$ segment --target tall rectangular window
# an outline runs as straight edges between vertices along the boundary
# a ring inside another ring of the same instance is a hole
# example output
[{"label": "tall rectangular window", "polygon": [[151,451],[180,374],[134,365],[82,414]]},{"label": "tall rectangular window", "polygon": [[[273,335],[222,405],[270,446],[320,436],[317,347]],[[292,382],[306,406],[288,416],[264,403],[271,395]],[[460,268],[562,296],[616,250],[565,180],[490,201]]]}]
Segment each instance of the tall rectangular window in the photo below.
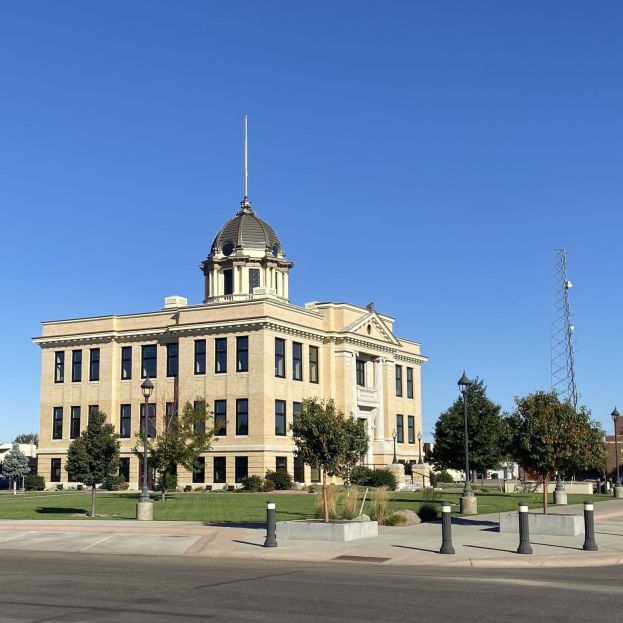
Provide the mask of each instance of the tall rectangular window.
[{"label": "tall rectangular window", "polygon": [[215,338],[215,373],[227,373],[227,338]]},{"label": "tall rectangular window", "polygon": [[54,407],[53,412],[53,420],[52,439],[62,439],[63,417],[63,407]]},{"label": "tall rectangular window", "polygon": [[[148,403],[149,408],[148,413],[148,424],[147,433],[149,438],[154,438],[156,434],[156,405],[152,403]],[[143,435],[145,418],[145,403],[140,403],[140,426],[141,436]]]},{"label": "tall rectangular window", "polygon": [[213,483],[226,483],[226,457],[214,457],[213,462]]},{"label": "tall rectangular window", "polygon": [[179,350],[178,343],[170,343],[166,345],[167,356],[166,373],[167,377],[178,377],[178,366]]},{"label": "tall rectangular window", "polygon": [[120,425],[119,429],[121,438],[131,438],[131,404],[121,404],[120,407]]},{"label": "tall rectangular window", "polygon": [[80,382],[82,374],[82,350],[73,350],[72,353],[72,382]]},{"label": "tall rectangular window", "polygon": [[260,269],[255,268],[251,268],[249,271],[249,293],[252,294],[255,287],[260,287]]},{"label": "tall rectangular window", "polygon": [[201,432],[205,431],[206,405],[205,400],[195,400],[194,403],[194,411],[197,418],[194,423],[194,432]]},{"label": "tall rectangular window", "polygon": [[408,416],[408,443],[413,444],[415,443],[415,420],[414,416]]},{"label": "tall rectangular window", "polygon": [[127,483],[130,478],[130,458],[125,457],[119,459],[119,476]]},{"label": "tall rectangular window", "polygon": [[90,350],[89,375],[89,381],[99,381],[100,375],[100,348],[94,348]]},{"label": "tall rectangular window", "polygon": [[364,387],[366,383],[365,374],[365,361],[357,358],[356,363],[356,381],[357,385]]},{"label": "tall rectangular window", "polygon": [[194,345],[194,375],[204,375],[206,372],[206,339],[200,340],[195,340]]},{"label": "tall rectangular window", "polygon": [[62,351],[56,351],[55,354],[54,383],[64,383],[64,373],[65,353]]},{"label": "tall rectangular window", "polygon": [[311,466],[311,471],[310,475],[312,483],[316,483],[320,482],[320,468],[316,466]]},{"label": "tall rectangular window", "polygon": [[403,415],[397,413],[396,418],[396,439],[398,443],[404,443],[404,432],[403,419]]},{"label": "tall rectangular window", "polygon": [[285,378],[285,339],[275,338],[275,377]]},{"label": "tall rectangular window", "polygon": [[402,365],[395,365],[395,374],[396,396],[401,398],[403,394],[402,381]]},{"label": "tall rectangular window", "polygon": [[131,345],[126,347],[122,347],[121,352],[121,380],[130,380],[132,377],[132,349]]},{"label": "tall rectangular window", "polygon": [[286,402],[283,400],[275,400],[275,436],[286,436]]},{"label": "tall rectangular window", "polygon": [[292,342],[292,374],[293,380],[302,380],[303,376],[302,351],[302,344],[297,342]]},{"label": "tall rectangular window", "polygon": [[300,483],[305,482],[304,471],[304,462],[302,458],[294,456],[294,481]]},{"label": "tall rectangular window", "polygon": [[236,435],[240,435],[243,436],[248,435],[248,399],[236,399]]},{"label": "tall rectangular window", "polygon": [[293,416],[299,415],[300,414],[302,402],[293,402],[292,407]]},{"label": "tall rectangular window", "polygon": [[214,432],[215,436],[226,436],[227,432],[227,400],[215,400],[214,405]]},{"label": "tall rectangular window", "polygon": [[177,417],[178,411],[177,402],[165,402],[165,426],[168,428],[170,425],[173,418]]},{"label": "tall rectangular window", "polygon": [[413,381],[413,368],[409,367],[408,366],[406,370],[407,374],[407,398],[411,398],[410,399],[414,398]]},{"label": "tall rectangular window", "polygon": [[232,295],[233,293],[233,269],[227,269],[223,271],[224,281],[224,295]]},{"label": "tall rectangular window", "polygon": [[276,472],[287,472],[287,457],[276,457]]},{"label": "tall rectangular window", "polygon": [[51,458],[51,482],[61,482],[61,458]]},{"label": "tall rectangular window", "polygon": [[151,380],[157,377],[157,345],[143,345],[141,351],[141,378],[145,378],[149,376]]},{"label": "tall rectangular window", "polygon": [[80,434],[80,428],[81,410],[80,406],[71,406],[70,423],[70,439],[76,439]]},{"label": "tall rectangular window", "polygon": [[244,479],[248,477],[248,457],[235,457],[235,483],[241,483]]},{"label": "tall rectangular window", "polygon": [[314,346],[309,346],[309,379],[311,383],[319,383],[319,372],[318,367],[319,351],[318,347]]},{"label": "tall rectangular window", "polygon": [[236,339],[236,372],[248,372],[248,336],[238,336]]},{"label": "tall rectangular window", "polygon": [[198,457],[197,462],[193,466],[193,472],[192,483],[205,483],[205,457]]}]

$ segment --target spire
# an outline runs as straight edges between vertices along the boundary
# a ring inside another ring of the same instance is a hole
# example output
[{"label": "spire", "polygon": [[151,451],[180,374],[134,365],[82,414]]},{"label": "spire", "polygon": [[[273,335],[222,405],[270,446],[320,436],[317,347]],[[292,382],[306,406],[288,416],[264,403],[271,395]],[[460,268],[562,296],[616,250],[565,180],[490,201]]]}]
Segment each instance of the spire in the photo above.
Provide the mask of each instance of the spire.
[{"label": "spire", "polygon": [[251,203],[248,197],[248,117],[246,114],[244,117],[244,196],[241,202],[241,208],[239,212],[246,213],[252,212]]}]

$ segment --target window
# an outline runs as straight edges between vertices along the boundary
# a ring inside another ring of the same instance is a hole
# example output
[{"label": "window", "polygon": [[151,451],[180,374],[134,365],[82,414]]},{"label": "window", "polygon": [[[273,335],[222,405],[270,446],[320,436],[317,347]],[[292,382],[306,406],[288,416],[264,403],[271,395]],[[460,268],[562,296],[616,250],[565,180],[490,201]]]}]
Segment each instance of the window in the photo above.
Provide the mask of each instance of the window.
[{"label": "window", "polygon": [[415,420],[414,416],[408,416],[408,443],[413,444],[415,443],[415,426],[414,428],[415,423],[414,420]]},{"label": "window", "polygon": [[202,339],[203,340],[195,340],[194,345],[194,375],[204,375],[206,372],[206,340]]},{"label": "window", "polygon": [[311,475],[310,473],[312,483],[316,483],[320,482],[320,471],[319,467],[315,466],[311,466]]},{"label": "window", "polygon": [[236,435],[248,435],[248,399],[236,399]]},{"label": "window", "polygon": [[74,439],[80,436],[80,421],[81,411],[80,406],[71,406],[70,423],[70,438]]},{"label": "window", "polygon": [[177,402],[165,402],[165,413],[166,423],[167,429],[170,424],[172,419],[173,418],[177,417],[178,413]]},{"label": "window", "polygon": [[213,462],[213,483],[226,483],[226,457],[214,457]]},{"label": "window", "polygon": [[227,429],[226,400],[215,400],[214,405],[214,434],[217,436],[225,436],[227,433]]},{"label": "window", "polygon": [[[156,433],[156,405],[154,404],[148,403],[149,408],[148,413],[148,422],[147,433],[149,438],[155,437]],[[140,428],[141,436],[145,435],[144,434],[145,408],[145,403],[140,403]]]},{"label": "window", "polygon": [[414,397],[413,386],[413,368],[407,367],[406,371],[407,373],[407,398],[413,399]]},{"label": "window", "polygon": [[128,482],[130,478],[130,458],[124,457],[126,458],[120,458],[119,463],[119,476],[123,478],[125,482]]},{"label": "window", "polygon": [[65,353],[62,351],[56,351],[55,354],[55,362],[54,383],[64,383],[64,369]]},{"label": "window", "polygon": [[395,373],[396,395],[398,397],[402,397],[403,393],[402,386],[402,365],[395,365]]},{"label": "window", "polygon": [[404,434],[403,419],[403,415],[397,414],[396,419],[396,439],[398,443],[404,443]]},{"label": "window", "polygon": [[248,477],[248,457],[235,457],[235,483],[241,483],[244,479]]},{"label": "window", "polygon": [[255,287],[260,287],[260,270],[256,268],[250,268],[249,271],[249,293],[252,294]]},{"label": "window", "polygon": [[224,295],[233,295],[233,269],[227,269],[223,271],[224,281]]},{"label": "window", "polygon": [[152,379],[157,378],[157,345],[142,345],[141,362],[141,378],[145,378],[148,376]]},{"label": "window", "polygon": [[365,361],[357,358],[356,363],[356,381],[357,385],[364,387],[366,383],[365,376]]},{"label": "window", "polygon": [[240,336],[236,338],[236,372],[248,372],[248,336]]},{"label": "window", "polygon": [[287,457],[276,457],[276,472],[287,472]]},{"label": "window", "polygon": [[227,338],[215,338],[215,373],[227,373]]},{"label": "window", "polygon": [[82,350],[73,350],[72,353],[72,382],[81,382],[82,364]]},{"label": "window", "polygon": [[200,456],[197,460],[196,464],[193,465],[193,469],[192,482],[195,483],[205,483],[205,458]]},{"label": "window", "polygon": [[51,458],[51,482],[61,482],[61,458]]},{"label": "window", "polygon": [[285,378],[285,340],[279,338],[275,338],[275,377]]},{"label": "window", "polygon": [[302,365],[302,344],[297,342],[293,342],[292,347],[292,372],[293,380],[302,380],[303,376]]},{"label": "window", "polygon": [[99,381],[100,375],[100,348],[90,349],[89,379],[89,381]]},{"label": "window", "polygon": [[318,366],[318,361],[319,351],[318,347],[314,346],[309,346],[309,378],[310,382],[315,383],[319,383]]},{"label": "window", "polygon": [[302,403],[298,402],[293,402],[293,406],[292,413],[293,411],[293,416],[299,415],[301,410],[301,407]]},{"label": "window", "polygon": [[286,402],[283,400],[275,400],[275,435],[280,436],[286,436]]},{"label": "window", "polygon": [[195,432],[205,432],[206,405],[205,400],[195,400],[194,403],[194,411],[197,418],[193,425]]},{"label": "window", "polygon": [[178,360],[179,350],[178,343],[170,343],[166,345],[167,354],[167,358],[166,373],[167,377],[178,377]]},{"label": "window", "polygon": [[121,352],[121,380],[130,380],[132,377],[132,346],[122,347]]},{"label": "window", "polygon": [[54,407],[53,412],[53,422],[52,439],[62,439],[63,417],[63,407]]},{"label": "window", "polygon": [[305,482],[304,471],[304,462],[302,458],[294,456],[294,481],[300,483]]},{"label": "window", "polygon": [[131,404],[121,404],[120,407],[120,425],[119,429],[121,438],[131,438]]}]

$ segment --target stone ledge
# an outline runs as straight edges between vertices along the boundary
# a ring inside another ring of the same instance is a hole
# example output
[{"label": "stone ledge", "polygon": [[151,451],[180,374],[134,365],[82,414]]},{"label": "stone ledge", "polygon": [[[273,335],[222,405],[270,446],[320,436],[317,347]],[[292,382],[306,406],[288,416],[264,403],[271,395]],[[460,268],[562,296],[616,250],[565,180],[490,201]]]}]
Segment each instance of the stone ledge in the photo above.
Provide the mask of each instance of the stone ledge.
[{"label": "stone ledge", "polygon": [[[568,536],[576,536],[584,534],[584,518],[580,515],[528,513],[528,519],[529,533],[532,534]],[[519,533],[519,521],[517,512],[507,512],[499,514],[499,531],[502,533]]]},{"label": "stone ledge", "polygon": [[378,536],[378,521],[360,521],[336,520],[325,523],[321,520],[296,520],[290,521],[277,522],[277,540],[282,539],[336,541],[343,542]]}]

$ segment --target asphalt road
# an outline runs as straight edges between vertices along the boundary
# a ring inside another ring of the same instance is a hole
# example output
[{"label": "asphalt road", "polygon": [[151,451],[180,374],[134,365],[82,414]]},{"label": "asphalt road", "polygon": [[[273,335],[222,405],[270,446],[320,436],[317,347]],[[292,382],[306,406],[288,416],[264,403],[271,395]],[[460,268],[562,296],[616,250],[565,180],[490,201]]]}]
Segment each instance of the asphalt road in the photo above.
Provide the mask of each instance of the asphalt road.
[{"label": "asphalt road", "polygon": [[352,563],[340,563],[316,565],[260,561],[254,562],[197,558],[105,556],[35,552],[6,551],[2,553],[0,576],[0,622],[151,622],[156,623],[194,621],[237,622],[381,622],[404,623],[413,621],[442,622],[534,621],[561,622],[597,620],[602,623],[623,621],[623,567],[609,567],[573,569],[485,569],[411,568]]}]

